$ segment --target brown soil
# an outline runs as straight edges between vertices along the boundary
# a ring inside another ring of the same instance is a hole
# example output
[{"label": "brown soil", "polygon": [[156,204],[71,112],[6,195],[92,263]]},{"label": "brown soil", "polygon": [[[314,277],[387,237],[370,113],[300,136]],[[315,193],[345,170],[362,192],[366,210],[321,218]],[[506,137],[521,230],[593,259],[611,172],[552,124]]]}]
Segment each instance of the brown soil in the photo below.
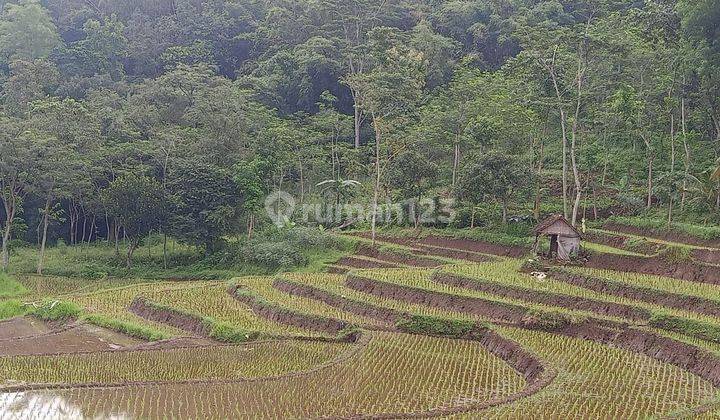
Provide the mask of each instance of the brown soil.
[{"label": "brown soil", "polygon": [[365,317],[379,321],[384,324],[394,325],[401,319],[408,315],[391,309],[374,306],[365,302],[357,301],[336,295],[321,289],[285,280],[279,279],[274,281],[273,286],[277,289],[295,296],[300,296],[322,302],[328,305],[356,315]]},{"label": "brown soil", "polygon": [[686,261],[672,264],[659,257],[643,257],[603,253],[593,253],[589,259],[585,266],[593,268],[628,272],[663,276],[683,280],[703,283],[720,284],[720,267],[708,265],[691,261]]},{"label": "brown soil", "polygon": [[720,265],[720,250],[698,249],[693,249],[691,252],[691,257],[700,262],[711,264]]},{"label": "brown soil", "polygon": [[528,312],[525,308],[478,298],[460,296],[451,294],[419,289],[351,275],[346,279],[346,285],[352,289],[376,296],[417,304],[472,314],[495,320],[506,322],[521,322]]},{"label": "brown soil", "polygon": [[489,281],[467,278],[440,272],[432,276],[433,281],[457,287],[480,291],[507,298],[582,311],[592,312],[601,315],[618,317],[633,321],[648,321],[652,315],[646,310],[626,305],[583,298],[575,296],[559,294],[510,286]]},{"label": "brown soil", "polygon": [[653,229],[644,229],[632,226],[612,222],[604,223],[603,229],[607,230],[630,234],[638,236],[653,238],[671,242],[688,244],[698,246],[720,248],[720,240],[706,240],[689,235],[677,232],[670,232]]},{"label": "brown soil", "polygon": [[356,252],[357,254],[384,261],[390,263],[418,267],[424,267],[428,268],[440,266],[440,262],[432,259],[407,255],[397,252],[393,252],[385,250],[381,250],[368,246],[362,245],[358,247]]},{"label": "brown soil", "polygon": [[[480,251],[458,249],[458,247],[433,245],[432,243],[426,243],[424,238],[405,238],[385,236],[379,236],[377,239],[382,242],[385,242],[412,248],[414,253],[421,255],[428,255],[439,256],[449,258],[466,260],[476,262],[485,262],[492,261],[492,258],[485,254],[493,254],[489,252],[484,254]],[[360,233],[355,235],[369,239],[370,235],[366,233]],[[494,248],[493,250],[500,253],[505,252]],[[489,245],[477,241],[476,244],[480,244]],[[449,238],[441,238],[444,239],[451,239]]]},{"label": "brown soil", "polygon": [[458,239],[436,236],[428,236],[419,240],[419,243],[426,245],[460,250],[506,257],[519,258],[526,256],[531,250],[527,248],[514,246],[505,246],[491,243],[465,239]]},{"label": "brown soil", "polygon": [[25,317],[19,317],[6,320],[0,322],[0,340],[12,339],[37,335],[44,334],[51,332],[51,328],[41,321],[33,318]]},{"label": "brown soil", "polygon": [[604,279],[584,276],[559,269],[553,269],[551,272],[554,279],[601,293],[631,299],[655,304],[660,306],[720,317],[720,301],[711,300],[693,296],[665,292],[653,289],[631,286],[620,282]]},{"label": "brown soil", "polygon": [[483,263],[493,261],[494,259],[487,255],[479,253],[468,251],[438,247],[420,244],[421,248],[417,251],[422,254],[469,261],[479,263]]},{"label": "brown soil", "polygon": [[344,257],[335,263],[335,265],[338,265],[351,268],[362,269],[391,268],[400,268],[401,266],[391,263],[380,261],[376,261],[358,258],[350,256],[348,257]]},{"label": "brown soil", "polygon": [[141,343],[140,341],[91,325],[77,325],[70,328],[51,333],[30,337],[7,340],[0,342],[0,356],[59,354],[94,351],[113,350]]},{"label": "brown soil", "polygon": [[208,326],[201,317],[188,314],[177,311],[157,308],[152,305],[144,298],[138,297],[132,303],[128,309],[131,312],[145,319],[169,325],[184,331],[203,337],[208,337],[210,332]]},{"label": "brown soil", "polygon": [[[239,286],[233,286],[228,291],[235,299],[251,308],[256,315],[280,324],[293,326],[309,330],[332,335],[336,335],[351,326],[348,322],[335,319],[309,315],[297,312],[275,305],[265,302],[251,295],[238,294],[237,291],[242,288]],[[356,337],[351,337],[351,341],[355,341]]]},{"label": "brown soil", "polygon": [[334,274],[345,274],[349,272],[351,268],[347,267],[344,267],[336,265],[328,265],[327,268],[327,273]]}]

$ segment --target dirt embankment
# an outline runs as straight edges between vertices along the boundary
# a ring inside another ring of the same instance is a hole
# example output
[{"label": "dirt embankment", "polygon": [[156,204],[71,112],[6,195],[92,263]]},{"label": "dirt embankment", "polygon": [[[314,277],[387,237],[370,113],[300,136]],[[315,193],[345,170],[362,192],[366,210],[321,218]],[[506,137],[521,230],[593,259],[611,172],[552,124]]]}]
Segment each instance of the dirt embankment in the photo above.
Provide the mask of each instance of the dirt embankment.
[{"label": "dirt embankment", "polygon": [[487,255],[468,251],[438,247],[422,244],[418,244],[419,247],[418,252],[426,255],[430,255],[454,259],[480,263],[490,262],[494,260],[494,258]]},{"label": "dirt embankment", "polygon": [[[438,236],[418,237],[416,238],[404,237],[379,236],[376,238],[380,241],[413,248],[419,254],[440,256],[450,258],[463,259],[475,262],[485,262],[493,260],[487,255],[493,255],[519,258],[526,255],[530,252],[530,248],[516,247],[512,247],[478,241]],[[360,233],[355,236],[369,238],[369,234]]]},{"label": "dirt embankment", "polygon": [[517,246],[506,246],[492,243],[466,239],[459,239],[437,236],[429,236],[418,240],[420,244],[433,246],[487,254],[505,257],[520,258],[529,254],[531,249]]},{"label": "dirt embankment", "polygon": [[620,282],[600,278],[584,276],[555,268],[551,272],[552,277],[557,280],[601,293],[650,303],[665,307],[683,310],[707,315],[720,317],[720,301],[716,301],[688,295],[684,295],[661,291],[654,289],[633,286]]},{"label": "dirt embankment", "polygon": [[209,326],[205,323],[201,317],[165,308],[158,307],[143,297],[137,297],[132,303],[128,309],[131,312],[145,319],[165,324],[196,335],[204,337],[208,337],[210,333]]},{"label": "dirt embankment", "polygon": [[614,235],[601,232],[588,232],[583,235],[583,239],[591,242],[629,251],[648,256],[654,255],[660,252],[664,247],[663,245],[643,240],[637,241],[633,241],[631,237],[618,235]]},{"label": "dirt embankment", "polygon": [[441,262],[432,259],[409,255],[398,252],[389,251],[371,247],[371,246],[362,245],[357,248],[356,254],[369,257],[391,263],[417,267],[423,267],[428,268],[440,266]]},{"label": "dirt embankment", "polygon": [[330,292],[307,285],[297,283],[281,279],[273,281],[273,287],[289,294],[307,298],[322,302],[328,305],[356,315],[365,317],[379,321],[385,324],[394,325],[407,314],[387,308],[377,307],[364,302],[357,301],[330,293]]},{"label": "dirt embankment", "polygon": [[489,281],[467,278],[447,273],[439,272],[433,275],[432,280],[436,282],[462,288],[479,291],[507,298],[582,311],[590,312],[605,316],[612,316],[634,321],[648,321],[651,316],[650,312],[644,309],[616,303],[595,300],[574,296],[528,289],[520,287],[510,286]]},{"label": "dirt embankment", "polygon": [[669,242],[681,243],[698,246],[720,248],[720,240],[708,240],[699,238],[678,232],[671,232],[652,229],[645,229],[613,222],[604,223],[603,229],[613,231],[630,234],[637,236],[653,238]]},{"label": "dirt embankment", "polygon": [[[345,311],[381,321],[390,324],[395,324],[403,318],[409,318],[411,314],[377,306],[364,302],[352,300],[311,286],[280,279],[273,283],[274,287],[287,293],[316,300]],[[492,353],[503,360],[524,376],[529,383],[537,381],[546,373],[546,369],[542,362],[533,355],[525,350],[518,344],[499,335],[486,327],[478,326],[472,333],[462,338],[478,341]]]},{"label": "dirt embankment", "polygon": [[659,257],[646,257],[601,253],[594,253],[589,258],[586,266],[592,268],[620,271],[644,274],[656,275],[695,282],[714,284],[720,284],[720,267],[716,266],[708,265],[692,261],[686,261],[675,263],[670,263]]},{"label": "dirt embankment", "polygon": [[711,264],[720,265],[720,250],[700,249],[692,249],[691,254],[692,258],[700,262]]},{"label": "dirt embankment", "polygon": [[[261,317],[280,324],[287,325],[309,330],[332,335],[336,335],[352,325],[341,320],[310,315],[293,311],[264,301],[253,295],[248,293],[242,293],[242,287],[237,285],[231,287],[228,291],[235,299],[247,306],[257,315]],[[356,337],[351,339],[354,341]]]},{"label": "dirt embankment", "polygon": [[337,266],[353,268],[360,269],[375,269],[400,268],[401,266],[391,263],[380,261],[367,260],[350,256],[348,257],[344,257],[337,261],[334,265]]},{"label": "dirt embankment", "polygon": [[527,310],[520,306],[516,306],[473,297],[467,297],[421,289],[350,275],[346,281],[346,285],[352,289],[376,296],[438,308],[478,315],[487,318],[507,322],[520,322],[527,316]]}]

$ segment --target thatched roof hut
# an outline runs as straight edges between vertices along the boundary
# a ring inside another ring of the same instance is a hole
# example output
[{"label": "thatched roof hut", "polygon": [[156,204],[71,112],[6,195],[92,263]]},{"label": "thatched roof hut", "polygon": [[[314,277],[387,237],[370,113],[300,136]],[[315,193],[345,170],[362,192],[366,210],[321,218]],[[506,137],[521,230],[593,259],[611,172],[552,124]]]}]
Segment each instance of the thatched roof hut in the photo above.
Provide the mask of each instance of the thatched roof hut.
[{"label": "thatched roof hut", "polygon": [[571,257],[579,254],[582,234],[563,216],[558,214],[549,217],[540,223],[533,231],[536,237],[534,248],[536,252],[538,247],[541,236],[547,236],[550,240],[550,250],[547,257],[566,261],[571,259]]}]

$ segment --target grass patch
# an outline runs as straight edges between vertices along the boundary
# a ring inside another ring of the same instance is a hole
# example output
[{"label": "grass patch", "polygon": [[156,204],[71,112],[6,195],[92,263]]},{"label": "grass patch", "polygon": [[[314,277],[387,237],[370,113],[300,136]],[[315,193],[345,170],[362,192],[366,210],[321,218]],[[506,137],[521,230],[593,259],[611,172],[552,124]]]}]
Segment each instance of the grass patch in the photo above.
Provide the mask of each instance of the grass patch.
[{"label": "grass patch", "polygon": [[157,341],[171,338],[171,336],[167,334],[151,328],[141,325],[125,321],[114,319],[99,315],[89,315],[83,318],[88,323],[146,341]]},{"label": "grass patch", "polygon": [[720,326],[700,321],[663,314],[654,314],[650,321],[650,325],[656,328],[680,333],[692,337],[716,343],[720,343]]},{"label": "grass patch", "polygon": [[7,319],[25,315],[28,311],[27,306],[18,300],[9,300],[0,302],[0,319]]},{"label": "grass patch", "polygon": [[631,226],[638,228],[664,232],[671,231],[704,240],[713,240],[720,239],[720,227],[716,226],[704,226],[680,222],[673,222],[668,229],[667,221],[659,219],[644,217],[630,217],[612,216],[608,221]]},{"label": "grass patch", "polygon": [[245,330],[238,328],[226,323],[219,322],[209,318],[205,318],[204,320],[209,330],[209,336],[218,341],[229,343],[241,343],[256,340],[260,335],[258,332]]},{"label": "grass patch", "polygon": [[75,318],[78,318],[81,313],[81,308],[77,305],[71,302],[48,300],[44,300],[40,305],[31,309],[29,313],[42,320],[49,321],[64,321]]},{"label": "grass patch", "polygon": [[17,297],[23,295],[27,293],[27,289],[20,283],[15,279],[6,273],[0,271],[0,298],[12,298]]}]

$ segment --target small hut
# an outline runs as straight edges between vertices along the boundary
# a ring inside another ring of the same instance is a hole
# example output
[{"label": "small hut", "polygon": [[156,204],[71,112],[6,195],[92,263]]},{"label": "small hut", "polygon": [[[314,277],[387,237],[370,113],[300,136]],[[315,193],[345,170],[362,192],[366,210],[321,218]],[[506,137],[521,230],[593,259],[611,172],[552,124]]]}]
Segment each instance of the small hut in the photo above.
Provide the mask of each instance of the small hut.
[{"label": "small hut", "polygon": [[561,215],[554,215],[542,221],[534,230],[535,236],[534,252],[537,252],[541,235],[549,237],[550,243],[550,250],[547,257],[567,261],[580,252],[581,234],[566,218]]}]

